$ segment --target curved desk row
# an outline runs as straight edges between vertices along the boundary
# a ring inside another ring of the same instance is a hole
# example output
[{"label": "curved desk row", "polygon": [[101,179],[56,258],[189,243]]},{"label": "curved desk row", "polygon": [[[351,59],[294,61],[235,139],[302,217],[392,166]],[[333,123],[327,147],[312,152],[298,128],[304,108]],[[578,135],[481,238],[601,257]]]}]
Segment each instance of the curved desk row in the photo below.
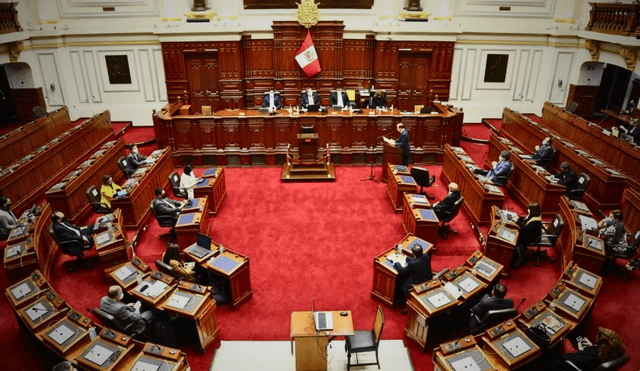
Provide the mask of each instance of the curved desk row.
[{"label": "curved desk row", "polygon": [[189,369],[187,358],[180,350],[159,346],[155,344],[136,341],[129,336],[99,325],[70,306],[56,293],[39,270],[35,270],[25,279],[7,288],[5,293],[21,326],[26,329],[40,342],[57,355],[71,362],[78,369],[92,371],[129,371],[147,369],[151,367],[160,368],[176,371],[185,371]]}]

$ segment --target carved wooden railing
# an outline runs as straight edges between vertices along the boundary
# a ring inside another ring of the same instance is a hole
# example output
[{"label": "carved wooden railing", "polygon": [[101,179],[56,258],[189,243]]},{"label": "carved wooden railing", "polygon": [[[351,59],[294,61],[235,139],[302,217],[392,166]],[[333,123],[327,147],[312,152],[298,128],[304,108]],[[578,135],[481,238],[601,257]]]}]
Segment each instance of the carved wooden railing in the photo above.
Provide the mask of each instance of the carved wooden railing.
[{"label": "carved wooden railing", "polygon": [[590,20],[586,28],[587,31],[591,31],[618,35],[627,36],[635,36],[640,34],[640,4],[598,3],[589,3],[592,8],[590,12]]},{"label": "carved wooden railing", "polygon": [[20,25],[18,18],[18,11],[16,10],[17,2],[15,3],[4,3],[0,4],[0,34],[23,31]]}]

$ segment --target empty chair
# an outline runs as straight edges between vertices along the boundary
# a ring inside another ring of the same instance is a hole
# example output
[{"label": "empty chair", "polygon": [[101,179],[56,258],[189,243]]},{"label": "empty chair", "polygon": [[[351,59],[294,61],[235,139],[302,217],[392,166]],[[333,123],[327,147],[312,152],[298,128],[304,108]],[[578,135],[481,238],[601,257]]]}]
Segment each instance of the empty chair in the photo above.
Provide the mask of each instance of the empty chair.
[{"label": "empty chair", "polygon": [[587,188],[590,182],[590,178],[587,174],[581,173],[578,179],[576,188],[572,190],[567,193],[567,197],[571,200],[580,200],[583,198]]},{"label": "empty chair", "polygon": [[454,205],[450,211],[443,211],[440,218],[441,224],[439,231],[443,236],[445,238],[447,238],[447,230],[457,235],[458,231],[451,229],[447,223],[451,222],[458,214],[462,204],[463,204],[465,197],[461,196],[454,204]]},{"label": "empty chair", "polygon": [[128,163],[125,157],[123,156],[118,159],[118,164],[125,178],[130,178],[133,173],[128,167]]},{"label": "empty chair", "polygon": [[[627,260],[628,261],[632,259],[636,254],[640,245],[640,230],[638,230],[633,237],[632,243],[629,245],[614,245],[610,248],[605,251],[606,256],[605,261],[603,265],[603,271],[605,271],[605,267],[615,267],[617,259]],[[620,269],[620,273],[625,280],[628,278],[628,273],[629,271],[625,268]]]},{"label": "empty chair", "polygon": [[[378,306],[372,330],[356,330],[353,335],[346,337],[345,346],[347,353],[347,369],[350,370],[351,366],[355,366],[376,365],[380,368],[378,353],[379,344],[381,339],[381,335],[384,325],[384,314],[382,308]],[[375,352],[376,359],[376,363],[358,363],[357,353]],[[356,353],[356,363],[351,365],[351,355]]]},{"label": "empty chair", "polygon": [[427,193],[422,191],[424,187],[430,187],[435,181],[435,176],[430,177],[428,169],[420,167],[414,166],[411,170],[411,175],[420,187],[420,193],[426,196],[431,199],[435,196],[426,194]]},{"label": "empty chair", "polygon": [[[543,230],[541,236],[532,244],[529,246],[536,246],[535,257],[536,262],[536,266],[540,266],[540,260],[542,257],[546,257],[546,250],[542,250],[542,247],[549,248],[554,247],[559,236],[563,228],[565,223],[562,216],[560,214],[556,214],[553,220],[550,224],[545,227],[545,225],[543,222]],[[547,258],[551,261],[555,260],[550,257]]]},{"label": "empty chair", "polygon": [[34,106],[32,109],[32,111],[36,119],[39,118],[40,118],[46,115],[46,113],[42,107],[40,106]]},{"label": "empty chair", "polygon": [[[616,371],[621,369],[630,359],[630,358],[627,354],[623,354],[622,356],[616,359],[600,364],[594,371]],[[569,370],[580,371],[584,371],[569,360],[564,360],[566,366],[567,364]]]},{"label": "empty chair", "polygon": [[61,242],[57,237],[53,231],[52,227],[50,225],[49,232],[53,239],[60,249],[63,254],[71,256],[75,256],[77,259],[72,262],[68,262],[68,272],[70,273],[77,267],[81,265],[85,266],[86,268],[91,269],[91,264],[86,260],[85,260],[83,255],[85,250],[90,250],[92,246],[86,245],[76,240],[72,240]]},{"label": "empty chair", "polygon": [[508,320],[513,319],[518,315],[518,310],[515,308],[508,308],[502,309],[490,310],[486,312],[482,319],[480,319],[480,326],[471,333],[474,335],[481,333],[488,329]]},{"label": "empty chair", "polygon": [[96,186],[91,185],[87,190],[86,195],[88,200],[92,208],[95,213],[103,214],[110,213],[112,210],[105,205],[100,202],[101,200],[100,194]]},{"label": "empty chair", "polygon": [[186,199],[188,197],[187,193],[183,191],[180,187],[180,178],[177,173],[178,172],[173,171],[169,176],[169,180],[174,197]]},{"label": "empty chair", "polygon": [[154,207],[154,199],[150,205],[151,210],[158,223],[160,227],[166,227],[170,228],[169,233],[162,234],[157,238],[161,239],[165,236],[169,236],[168,239],[169,243],[172,240],[175,234],[174,227],[176,220],[173,216],[169,215],[158,215],[158,214]]}]

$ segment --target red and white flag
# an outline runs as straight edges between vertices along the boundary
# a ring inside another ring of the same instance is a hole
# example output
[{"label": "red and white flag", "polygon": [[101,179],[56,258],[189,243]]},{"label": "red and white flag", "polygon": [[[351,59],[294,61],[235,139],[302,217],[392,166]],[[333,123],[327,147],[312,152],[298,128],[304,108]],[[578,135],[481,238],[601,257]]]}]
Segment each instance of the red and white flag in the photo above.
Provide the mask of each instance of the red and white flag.
[{"label": "red and white flag", "polygon": [[306,76],[310,78],[317,74],[317,73],[321,72],[321,68],[315,48],[309,32],[306,37],[300,48],[296,53],[295,59],[303,70]]}]

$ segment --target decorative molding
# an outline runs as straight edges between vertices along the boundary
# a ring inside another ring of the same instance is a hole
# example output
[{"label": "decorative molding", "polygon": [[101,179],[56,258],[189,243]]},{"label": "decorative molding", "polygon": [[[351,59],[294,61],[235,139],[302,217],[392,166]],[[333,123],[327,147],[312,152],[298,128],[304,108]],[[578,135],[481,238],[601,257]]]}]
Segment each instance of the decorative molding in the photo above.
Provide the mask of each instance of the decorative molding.
[{"label": "decorative molding", "polygon": [[8,48],[9,57],[11,62],[17,62],[20,54],[24,49],[24,45],[22,41],[16,41],[9,44],[9,50]]},{"label": "decorative molding", "polygon": [[37,23],[40,24],[57,24],[58,22],[58,20],[52,19],[49,19],[45,20],[41,20]]},{"label": "decorative molding", "polygon": [[554,22],[559,23],[575,23],[575,20],[573,19],[554,19]]},{"label": "decorative molding", "polygon": [[[107,18],[128,17],[151,16],[160,16],[159,5],[161,1],[153,0],[103,0],[99,1],[91,0],[56,0],[61,18]],[[105,11],[105,8],[112,8],[112,11]]]},{"label": "decorative molding", "polygon": [[[490,16],[497,17],[537,17],[552,18],[555,10],[556,0],[513,0],[509,1],[497,0],[455,0],[456,6],[454,15],[459,16],[484,17]],[[503,11],[499,9],[504,7],[508,7],[509,11]]]},{"label": "decorative molding", "polygon": [[420,12],[414,12],[403,10],[401,13],[401,17],[406,20],[409,19],[420,19],[420,20],[424,19],[428,19],[430,12],[426,11]]},{"label": "decorative molding", "polygon": [[451,21],[452,19],[451,15],[446,17],[433,17],[433,20],[447,21]]},{"label": "decorative molding", "polygon": [[600,52],[600,45],[598,41],[588,39],[588,40],[585,41],[585,47],[589,52],[590,56],[591,54],[592,61],[597,61],[599,60]]},{"label": "decorative molding", "polygon": [[633,71],[635,70],[637,59],[637,54],[638,48],[634,47],[622,46],[621,47],[619,52],[625,63],[628,70]]},{"label": "decorative molding", "polygon": [[199,13],[189,12],[185,14],[186,18],[189,19],[207,19],[210,21],[214,18],[215,14],[215,12],[211,11],[209,12],[203,13]]},{"label": "decorative molding", "polygon": [[180,21],[181,19],[180,17],[170,18],[163,17],[162,20],[164,22],[171,22]]}]

